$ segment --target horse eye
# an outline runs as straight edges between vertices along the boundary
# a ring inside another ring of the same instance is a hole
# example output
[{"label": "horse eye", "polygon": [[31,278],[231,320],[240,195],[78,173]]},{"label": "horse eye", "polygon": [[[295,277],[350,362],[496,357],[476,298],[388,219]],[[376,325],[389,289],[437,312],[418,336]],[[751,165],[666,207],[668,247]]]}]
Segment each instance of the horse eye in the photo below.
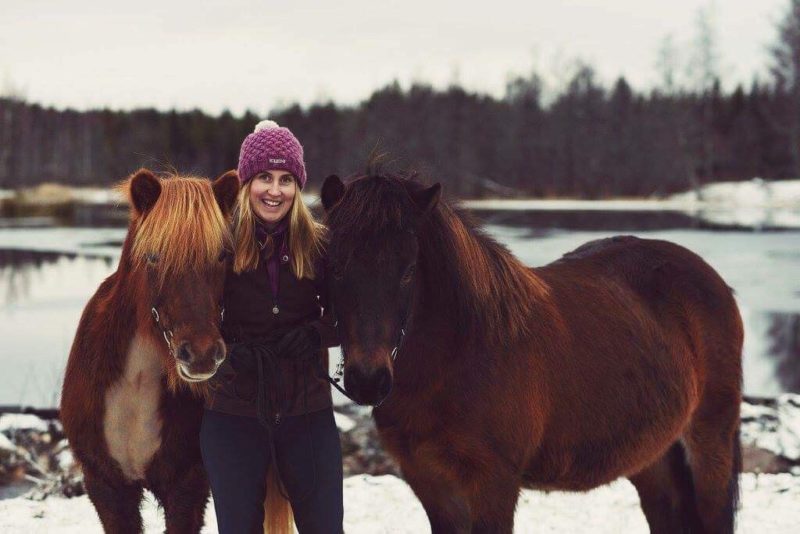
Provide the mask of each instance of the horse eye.
[{"label": "horse eye", "polygon": [[220,252],[218,259],[219,263],[223,262],[230,257],[230,252],[224,249]]},{"label": "horse eye", "polygon": [[154,265],[158,262],[159,256],[159,255],[154,253],[151,253],[147,254],[146,259],[149,264]]}]

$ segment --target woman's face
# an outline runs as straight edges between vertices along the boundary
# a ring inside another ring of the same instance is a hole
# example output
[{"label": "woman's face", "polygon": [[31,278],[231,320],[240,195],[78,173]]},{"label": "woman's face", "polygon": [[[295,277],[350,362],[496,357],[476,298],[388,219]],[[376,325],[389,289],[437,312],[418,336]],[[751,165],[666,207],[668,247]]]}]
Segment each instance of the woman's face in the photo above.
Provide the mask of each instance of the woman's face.
[{"label": "woman's face", "polygon": [[253,178],[250,188],[249,201],[254,212],[267,226],[276,225],[291,209],[296,192],[296,181],[292,174],[283,170],[272,170],[260,173]]}]

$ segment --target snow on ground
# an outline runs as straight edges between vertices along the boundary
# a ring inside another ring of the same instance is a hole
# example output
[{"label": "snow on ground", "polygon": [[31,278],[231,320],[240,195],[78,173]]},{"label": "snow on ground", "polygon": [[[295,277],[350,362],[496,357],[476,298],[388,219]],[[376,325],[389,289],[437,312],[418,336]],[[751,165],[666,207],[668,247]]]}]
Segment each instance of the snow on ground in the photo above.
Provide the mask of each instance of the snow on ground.
[{"label": "snow on ground", "polygon": [[579,211],[654,211],[669,210],[682,211],[690,204],[684,200],[634,199],[600,200],[565,199],[481,199],[479,200],[467,200],[460,202],[463,207],[471,210],[546,211],[572,210]]},{"label": "snow on ground", "polygon": [[0,433],[0,451],[16,452],[16,445],[7,437],[4,434]]},{"label": "snow on ground", "polygon": [[719,182],[703,186],[699,192],[693,191],[677,194],[665,199],[624,199],[595,201],[572,199],[488,199],[463,201],[463,207],[475,210],[514,210],[556,211],[563,210],[588,211],[677,211],[692,215],[707,222],[724,226],[800,228],[800,180],[792,180],[771,182],[755,178],[744,182]]},{"label": "snow on ground", "polygon": [[718,182],[705,185],[699,191],[692,191],[673,195],[670,199],[674,201],[692,203],[699,203],[732,207],[748,206],[753,207],[779,207],[796,208],[800,205],[800,180],[767,181],[760,178],[753,178],[752,180],[735,182]]},{"label": "snow on ground", "polygon": [[777,397],[775,408],[742,403],[741,417],[743,421],[741,429],[742,435],[742,441],[794,461],[800,460],[800,395],[785,394]]},{"label": "snow on ground", "polygon": [[[627,481],[622,480],[584,494],[574,493],[523,491],[519,501],[515,520],[517,533],[624,533],[628,534],[647,533],[648,529],[634,489]],[[344,483],[345,531],[351,534],[395,534],[429,532],[427,520],[422,508],[407,485],[397,477],[360,475],[346,479]],[[800,477],[785,474],[765,475],[743,474],[742,479],[742,506],[738,516],[738,533],[785,534],[796,532],[798,512],[800,508]],[[43,501],[34,501],[20,497],[0,500],[0,531],[6,534],[35,534],[39,533],[88,534],[103,532],[88,497],[84,497],[69,499],[51,497]],[[163,516],[151,497],[142,506],[146,533],[164,532]],[[213,505],[208,505],[204,533],[217,533]]]},{"label": "snow on ground", "polygon": [[71,188],[71,198],[77,201],[89,204],[121,204],[126,202],[125,197],[114,189],[94,187],[84,187],[80,188]]},{"label": "snow on ground", "polygon": [[52,227],[50,228],[28,228],[0,229],[0,249],[15,249],[109,257],[118,258],[121,252],[121,246],[114,244],[123,242],[128,229],[118,228],[94,228]]},{"label": "snow on ground", "polygon": [[17,430],[32,430],[40,432],[45,432],[49,429],[47,422],[35,415],[29,414],[4,414],[0,416],[0,432],[9,432]]}]

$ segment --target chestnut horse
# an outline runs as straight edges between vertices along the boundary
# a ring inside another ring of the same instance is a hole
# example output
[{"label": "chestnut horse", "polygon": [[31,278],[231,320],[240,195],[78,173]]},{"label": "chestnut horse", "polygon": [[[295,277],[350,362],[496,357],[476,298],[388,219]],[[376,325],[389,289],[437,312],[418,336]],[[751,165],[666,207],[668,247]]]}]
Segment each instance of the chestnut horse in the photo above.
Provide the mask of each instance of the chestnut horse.
[{"label": "chestnut horse", "polygon": [[666,241],[619,237],[590,242],[545,267],[530,269],[479,229],[461,212],[440,201],[440,185],[426,188],[403,177],[373,174],[356,178],[345,186],[336,175],[325,180],[321,196],[330,232],[329,254],[331,289],[342,344],[346,390],[357,402],[375,405],[373,415],[382,440],[425,509],[433,532],[511,532],[520,487],[583,492],[626,476],[635,486],[652,533],[732,533],[738,493],[742,323],[732,292],[715,271],[694,253]]},{"label": "chestnut horse", "polygon": [[150,489],[165,511],[167,532],[195,533],[200,531],[209,490],[199,450],[199,431],[203,406],[204,381],[212,376],[225,357],[225,346],[218,331],[224,274],[224,253],[230,241],[227,218],[233,207],[239,187],[236,172],[228,172],[213,182],[197,178],[173,177],[160,179],[143,168],[122,185],[132,205],[130,223],[117,271],[105,280],[84,309],[68,361],[62,392],[61,414],[64,430],[75,456],[83,466],[85,487],[106,532],[129,533],[143,530],[139,508],[144,488]]}]

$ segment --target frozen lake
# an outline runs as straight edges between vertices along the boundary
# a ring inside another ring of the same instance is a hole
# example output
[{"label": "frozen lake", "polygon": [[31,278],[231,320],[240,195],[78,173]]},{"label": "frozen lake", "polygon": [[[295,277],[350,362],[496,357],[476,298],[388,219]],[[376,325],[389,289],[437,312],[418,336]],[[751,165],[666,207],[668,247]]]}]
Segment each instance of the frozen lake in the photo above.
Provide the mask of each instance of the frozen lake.
[{"label": "frozen lake", "polygon": [[[635,224],[621,220],[604,225],[580,224],[577,230],[544,229],[532,214],[505,214],[482,214],[488,231],[507,246],[527,264],[534,266],[550,262],[587,241],[622,233],[634,233],[639,236],[670,240],[690,248],[709,262],[735,290],[745,323],[745,390],[747,394],[769,396],[784,392],[800,392],[800,231],[760,232],[742,230],[726,231],[698,228],[655,229],[641,219]],[[126,232],[120,229],[65,228],[41,229],[0,229],[0,404],[26,404],[41,407],[51,407],[57,405],[64,366],[82,308],[101,281],[115,270],[119,252],[118,245]],[[636,225],[649,229],[632,231]]]}]

